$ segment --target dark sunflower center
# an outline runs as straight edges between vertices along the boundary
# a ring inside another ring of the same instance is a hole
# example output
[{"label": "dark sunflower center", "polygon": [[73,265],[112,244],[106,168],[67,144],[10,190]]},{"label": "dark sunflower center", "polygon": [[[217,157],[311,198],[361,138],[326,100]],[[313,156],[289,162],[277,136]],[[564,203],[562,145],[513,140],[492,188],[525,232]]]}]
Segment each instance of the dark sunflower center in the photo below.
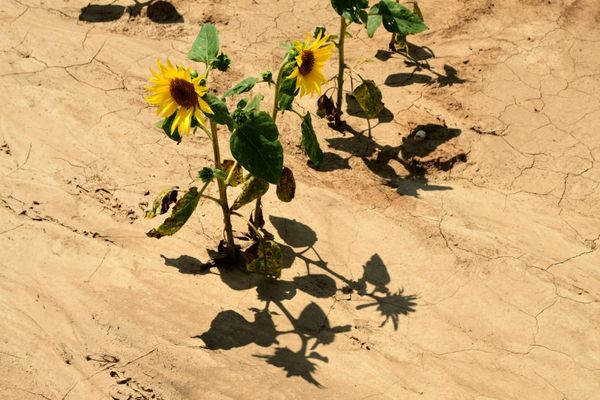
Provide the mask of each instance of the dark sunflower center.
[{"label": "dark sunflower center", "polygon": [[179,78],[176,78],[170,81],[170,94],[177,104],[185,108],[190,108],[194,107],[197,103],[198,97],[193,84],[187,80]]},{"label": "dark sunflower center", "polygon": [[315,64],[315,56],[313,52],[309,50],[307,51],[303,51],[301,58],[302,62],[301,66],[299,67],[299,71],[300,75],[304,76],[309,74],[312,71]]}]

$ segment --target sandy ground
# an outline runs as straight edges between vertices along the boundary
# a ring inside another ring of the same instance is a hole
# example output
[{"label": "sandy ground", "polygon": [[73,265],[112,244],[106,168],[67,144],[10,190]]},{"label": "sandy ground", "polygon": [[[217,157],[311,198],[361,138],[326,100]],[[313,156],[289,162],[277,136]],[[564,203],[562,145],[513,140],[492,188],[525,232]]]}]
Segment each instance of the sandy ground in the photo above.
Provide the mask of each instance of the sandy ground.
[{"label": "sandy ground", "polygon": [[[288,204],[279,203],[272,192],[267,196],[268,228],[283,246],[287,268],[278,284],[232,271],[198,271],[221,236],[219,210],[208,201],[177,236],[156,241],[143,234],[158,222],[145,220],[139,205],[170,184],[185,186],[210,159],[208,141],[199,135],[177,146],[154,128],[155,114],[144,101],[147,71],[161,55],[182,62],[203,20],[217,24],[222,44],[233,60],[232,72],[215,75],[214,87],[225,88],[245,76],[279,65],[282,41],[302,37],[317,24],[337,30],[338,20],[326,1],[258,0],[173,1],[184,22],[157,25],[145,15],[106,22],[80,21],[80,12],[88,0],[2,0],[0,13],[0,399],[478,399],[596,400],[600,391],[600,164],[600,9],[596,0],[478,0],[420,1],[431,30],[412,39],[416,46],[427,46],[436,56],[428,60],[433,70],[416,71],[399,56],[384,53],[390,37],[381,30],[372,41],[355,25],[350,30],[349,63],[360,73],[381,85],[387,109],[373,129],[373,137],[337,132],[317,121],[318,134],[326,155],[321,171],[310,167],[297,147],[300,135],[296,116],[284,115],[282,134],[287,160],[299,182],[297,199]],[[420,124],[431,132],[424,143],[414,143],[411,133]],[[366,119],[350,116],[347,122],[359,132],[366,128]],[[313,108],[312,99],[302,99],[303,107]],[[426,49],[415,49],[415,54],[425,58]]]}]

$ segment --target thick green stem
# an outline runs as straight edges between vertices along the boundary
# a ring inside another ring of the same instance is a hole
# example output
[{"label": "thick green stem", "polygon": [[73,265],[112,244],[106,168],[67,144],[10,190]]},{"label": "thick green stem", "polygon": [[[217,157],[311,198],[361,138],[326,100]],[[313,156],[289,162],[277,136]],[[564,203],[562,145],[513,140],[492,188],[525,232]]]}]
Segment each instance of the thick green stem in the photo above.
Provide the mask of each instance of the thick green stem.
[{"label": "thick green stem", "polygon": [[346,19],[341,15],[340,31],[338,45],[339,60],[339,64],[337,82],[337,99],[336,122],[339,123],[342,115],[343,97],[344,71],[345,67],[344,54],[344,47],[347,25]]},{"label": "thick green stem", "polygon": [[[231,260],[236,260],[236,249],[233,234],[231,219],[231,214],[228,203],[227,194],[227,185],[219,179],[217,179],[219,191],[219,202],[222,208],[226,237],[228,254]],[[221,159],[217,127],[216,123],[211,120],[210,124],[214,156],[215,169],[221,169]]]}]

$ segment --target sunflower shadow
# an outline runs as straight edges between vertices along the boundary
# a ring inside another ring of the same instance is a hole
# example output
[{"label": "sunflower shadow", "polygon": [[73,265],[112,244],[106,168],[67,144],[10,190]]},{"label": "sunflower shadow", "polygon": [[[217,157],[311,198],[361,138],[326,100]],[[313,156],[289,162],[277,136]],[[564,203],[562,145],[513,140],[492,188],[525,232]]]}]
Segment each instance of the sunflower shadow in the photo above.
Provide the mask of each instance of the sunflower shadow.
[{"label": "sunflower shadow", "polygon": [[[316,299],[330,298],[339,293],[358,296],[360,303],[355,309],[359,310],[375,307],[382,317],[381,327],[391,321],[394,329],[398,329],[399,317],[415,311],[416,295],[404,295],[402,290],[393,293],[388,287],[391,281],[387,268],[379,256],[375,254],[364,266],[363,276],[357,280],[350,279],[331,269],[315,248],[318,239],[315,231],[305,224],[277,216],[271,216],[270,221],[282,241],[284,266],[288,266],[299,260],[305,263],[308,275],[296,277],[292,280],[273,280],[239,271],[219,269],[218,273],[223,281],[236,290],[256,289],[257,299],[264,305],[260,308],[250,308],[246,316],[234,310],[225,310],[218,313],[207,330],[195,336],[204,343],[203,347],[209,350],[229,350],[253,344],[272,351],[266,353],[260,352],[255,357],[283,370],[287,377],[298,377],[318,387],[323,387],[316,377],[319,365],[329,362],[329,358],[322,352],[324,347],[333,343],[339,334],[351,331],[351,324],[332,325],[325,311],[314,301],[310,300],[296,316],[286,305],[300,292]],[[166,265],[175,267],[185,274],[214,273],[206,270],[201,262],[189,256],[184,256],[174,259],[163,256]],[[287,335],[294,335],[300,343],[298,349],[281,345],[280,338]],[[338,288],[334,277],[344,283],[343,288]],[[275,320],[285,318],[286,323],[277,324]]]},{"label": "sunflower shadow", "polygon": [[79,20],[82,21],[95,23],[102,22],[109,22],[119,20],[127,11],[130,20],[137,17],[141,16],[144,9],[146,9],[146,16],[152,21],[159,24],[163,24],[180,23],[184,22],[183,16],[177,10],[173,4],[167,1],[159,0],[150,0],[145,2],[141,2],[134,0],[134,4],[127,6],[116,5],[112,3],[102,5],[100,4],[89,4],[80,10]]},{"label": "sunflower shadow", "polygon": [[[441,145],[459,136],[462,130],[449,128],[444,125],[434,124],[423,124],[415,127],[399,146],[381,145],[373,138],[352,131],[353,135],[326,139],[328,146],[338,151],[349,154],[345,160],[355,157],[360,158],[369,170],[383,179],[386,185],[392,187],[400,194],[418,197],[420,191],[427,191],[450,190],[450,186],[436,185],[430,184],[427,177],[428,168],[447,171],[456,163],[466,161],[466,154],[459,152],[454,155],[442,154],[442,157],[436,157],[432,155]],[[390,164],[396,161],[407,171],[408,175],[400,175]],[[422,141],[415,137],[417,132],[422,130],[426,132],[426,138]]]}]

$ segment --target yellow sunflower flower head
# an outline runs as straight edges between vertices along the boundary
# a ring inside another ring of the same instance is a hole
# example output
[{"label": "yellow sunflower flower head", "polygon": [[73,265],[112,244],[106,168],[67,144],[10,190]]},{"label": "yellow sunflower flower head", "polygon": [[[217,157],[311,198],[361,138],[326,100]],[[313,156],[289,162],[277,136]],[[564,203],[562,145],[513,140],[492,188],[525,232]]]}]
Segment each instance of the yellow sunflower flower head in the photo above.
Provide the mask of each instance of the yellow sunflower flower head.
[{"label": "yellow sunflower flower head", "polygon": [[327,81],[322,72],[326,61],[331,57],[335,45],[329,41],[329,35],[323,36],[322,31],[320,31],[312,44],[310,41],[310,34],[308,34],[304,43],[298,41],[293,44],[298,53],[296,60],[297,65],[293,72],[288,76],[288,79],[296,79],[296,89],[300,89],[300,97],[308,94],[312,95],[315,93],[321,94],[321,86]]},{"label": "yellow sunflower flower head", "polygon": [[157,114],[164,118],[167,118],[175,114],[171,127],[171,133],[178,129],[179,133],[189,135],[193,115],[200,124],[204,125],[204,122],[201,111],[208,114],[214,114],[210,107],[202,98],[207,93],[208,88],[200,84],[205,76],[192,77],[190,68],[185,69],[180,66],[174,66],[168,59],[165,66],[158,60],[158,72],[150,69],[153,76],[149,81],[154,85],[146,87],[152,94],[146,99],[150,104],[158,106]]}]

